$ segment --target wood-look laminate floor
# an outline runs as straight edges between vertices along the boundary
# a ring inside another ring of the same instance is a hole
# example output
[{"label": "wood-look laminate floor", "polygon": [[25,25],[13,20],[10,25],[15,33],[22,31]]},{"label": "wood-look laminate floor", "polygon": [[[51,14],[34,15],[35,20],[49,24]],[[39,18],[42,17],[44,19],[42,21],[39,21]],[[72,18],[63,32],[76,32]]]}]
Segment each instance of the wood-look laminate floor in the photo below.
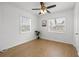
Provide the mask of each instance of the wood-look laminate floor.
[{"label": "wood-look laminate floor", "polygon": [[3,56],[10,57],[67,57],[65,56],[69,57],[70,55],[70,57],[74,56],[72,57],[77,56],[78,56],[77,53],[77,52],[74,46],[72,45],[63,43],[52,41],[41,39],[39,40],[34,40],[27,43],[25,43],[21,45],[11,48],[8,50],[0,54],[0,56],[1,56],[5,57]]}]

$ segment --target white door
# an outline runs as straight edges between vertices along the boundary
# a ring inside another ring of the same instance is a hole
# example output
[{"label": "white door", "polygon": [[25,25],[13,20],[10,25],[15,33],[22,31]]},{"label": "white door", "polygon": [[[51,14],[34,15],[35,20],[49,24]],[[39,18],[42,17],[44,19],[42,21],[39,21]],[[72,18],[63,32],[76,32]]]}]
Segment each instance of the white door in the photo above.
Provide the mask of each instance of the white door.
[{"label": "white door", "polygon": [[79,56],[79,18],[76,23],[76,30],[75,34],[76,42],[76,46],[78,53]]},{"label": "white door", "polygon": [[75,16],[74,21],[74,30],[75,32],[74,31],[75,35],[75,40],[76,46],[78,53],[79,56],[79,3],[76,3],[75,7],[75,11],[74,16]]},{"label": "white door", "polygon": [[76,25],[75,32],[76,44],[78,50],[79,52],[79,20],[77,19]]}]

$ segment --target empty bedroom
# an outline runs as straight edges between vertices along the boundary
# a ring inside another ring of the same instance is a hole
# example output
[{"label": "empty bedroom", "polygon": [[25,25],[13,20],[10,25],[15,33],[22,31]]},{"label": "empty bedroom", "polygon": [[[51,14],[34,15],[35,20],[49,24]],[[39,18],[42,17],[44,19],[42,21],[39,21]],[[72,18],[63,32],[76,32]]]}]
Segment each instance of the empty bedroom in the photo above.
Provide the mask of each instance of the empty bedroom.
[{"label": "empty bedroom", "polygon": [[0,2],[0,57],[78,57],[79,55],[79,19],[79,2]]}]

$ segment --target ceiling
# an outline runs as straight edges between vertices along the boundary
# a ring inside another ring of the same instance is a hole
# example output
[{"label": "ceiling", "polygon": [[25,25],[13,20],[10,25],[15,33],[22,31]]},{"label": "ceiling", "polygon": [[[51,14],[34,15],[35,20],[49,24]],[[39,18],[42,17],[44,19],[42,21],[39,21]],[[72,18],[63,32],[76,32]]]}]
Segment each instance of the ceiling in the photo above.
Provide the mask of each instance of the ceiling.
[{"label": "ceiling", "polygon": [[[65,10],[73,8],[75,3],[73,2],[44,2],[46,6],[50,6],[51,5],[56,4],[56,6],[57,7],[53,8],[47,10],[51,11],[51,13]],[[18,7],[24,9],[24,10],[34,12],[32,13],[37,14],[41,11],[37,10],[32,10],[32,8],[39,8],[40,7],[40,3],[38,2],[11,2],[9,3],[13,4]]]}]

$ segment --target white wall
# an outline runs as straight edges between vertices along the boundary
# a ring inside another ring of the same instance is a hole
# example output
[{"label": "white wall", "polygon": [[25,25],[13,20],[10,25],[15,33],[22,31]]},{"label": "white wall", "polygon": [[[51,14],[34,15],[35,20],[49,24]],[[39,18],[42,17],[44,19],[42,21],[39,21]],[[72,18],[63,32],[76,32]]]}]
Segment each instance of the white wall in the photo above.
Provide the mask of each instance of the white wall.
[{"label": "white wall", "polygon": [[[15,7],[7,4],[6,3],[2,5],[4,6],[1,8],[0,6],[0,27],[1,29],[2,27],[2,31],[0,28],[0,51],[1,50],[13,47],[14,46],[21,44],[25,42],[27,42],[31,40],[35,39],[34,31],[38,28],[35,27],[37,27],[36,23],[37,25],[37,17],[28,11],[25,11],[21,9]],[[27,32],[26,34],[20,34],[19,29],[19,22],[20,16],[25,16],[31,18],[31,32]],[[1,18],[2,16],[3,18],[2,20]],[[2,15],[1,13],[2,11]]]},{"label": "white wall", "polygon": [[[41,36],[43,38],[51,40],[63,42],[71,44],[75,43],[74,42],[73,38],[74,30],[74,19],[73,15],[74,17],[73,13],[73,9],[68,10],[55,13],[49,14],[42,16],[41,15],[39,21],[40,19],[39,23],[40,21],[40,27],[39,28],[41,32],[42,33]],[[48,32],[47,26],[46,28],[42,28],[41,25],[41,20],[46,20],[56,18],[58,17],[65,17],[66,19],[66,32],[64,33],[58,33]],[[41,28],[42,29],[40,29],[40,28]]]},{"label": "white wall", "polygon": [[[2,18],[3,12],[2,14],[3,10],[1,4],[0,6],[0,41],[1,39],[0,43],[2,43]],[[0,48],[2,45],[3,44],[0,44]]]},{"label": "white wall", "polygon": [[[2,20],[1,13],[2,15],[1,10],[1,5],[0,8],[0,28],[1,26],[1,18]],[[0,37],[1,35],[1,27],[0,29]],[[1,40],[1,36],[0,38]]]}]

